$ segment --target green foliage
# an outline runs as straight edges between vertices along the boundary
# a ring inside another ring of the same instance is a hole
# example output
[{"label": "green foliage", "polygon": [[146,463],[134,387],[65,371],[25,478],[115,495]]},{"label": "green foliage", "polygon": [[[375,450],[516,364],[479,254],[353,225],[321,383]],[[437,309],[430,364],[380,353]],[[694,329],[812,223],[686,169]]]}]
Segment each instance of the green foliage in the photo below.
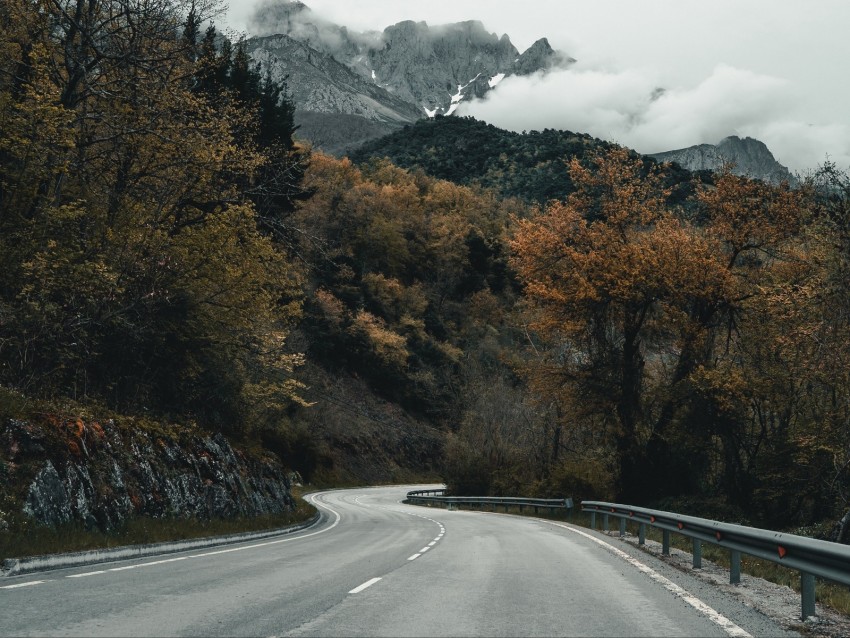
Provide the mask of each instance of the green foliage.
[{"label": "green foliage", "polygon": [[450,424],[457,411],[463,384],[463,350],[467,345],[471,304],[493,289],[503,295],[493,304],[495,316],[510,297],[503,240],[510,213],[520,208],[497,200],[486,192],[427,177],[421,172],[409,172],[379,160],[357,170],[347,159],[342,161],[316,154],[312,159],[304,184],[315,192],[311,199],[301,205],[295,219],[302,232],[298,251],[311,265],[311,286],[316,291],[307,299],[305,329],[310,338],[310,354],[334,369],[351,371],[368,378],[380,394],[442,424]]},{"label": "green foliage", "polygon": [[[11,2],[1,17],[5,72],[0,78],[0,337],[0,383],[43,397],[65,396],[102,401],[117,409],[198,419],[211,428],[240,432],[264,425],[255,419],[274,419],[298,398],[294,370],[302,359],[285,348],[285,335],[299,312],[298,275],[255,207],[261,199],[269,216],[284,214],[272,198],[245,195],[244,185],[279,196],[268,180],[298,161],[292,155],[292,106],[285,98],[285,90],[246,65],[243,46],[216,53],[214,29],[197,45],[197,24],[207,18],[191,13],[180,37],[178,6],[119,0],[90,3],[84,21],[69,22],[60,2],[42,10],[28,2]],[[105,55],[102,45],[127,55]],[[255,130],[267,136],[260,145]]]},{"label": "green foliage", "polygon": [[609,148],[609,144],[587,135],[549,129],[519,133],[502,130],[470,117],[437,117],[432,120],[421,120],[399,131],[365,144],[350,155],[353,161],[361,163],[371,158],[387,157],[396,165],[407,168],[419,167],[432,176],[466,185],[476,184],[496,191],[503,197],[517,197],[528,202],[545,203],[550,200],[564,200],[574,189],[565,165],[572,157],[584,158],[601,148]]}]

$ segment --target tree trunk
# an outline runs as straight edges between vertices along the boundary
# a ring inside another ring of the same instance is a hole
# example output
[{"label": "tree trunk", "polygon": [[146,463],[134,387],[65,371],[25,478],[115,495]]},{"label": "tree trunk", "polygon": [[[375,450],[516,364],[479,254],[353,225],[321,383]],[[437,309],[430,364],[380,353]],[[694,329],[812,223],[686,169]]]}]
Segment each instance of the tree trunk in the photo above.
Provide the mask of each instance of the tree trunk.
[{"label": "tree trunk", "polygon": [[845,544],[850,544],[850,511],[848,511],[843,517],[840,521],[840,524],[838,536],[836,540],[838,543]]}]

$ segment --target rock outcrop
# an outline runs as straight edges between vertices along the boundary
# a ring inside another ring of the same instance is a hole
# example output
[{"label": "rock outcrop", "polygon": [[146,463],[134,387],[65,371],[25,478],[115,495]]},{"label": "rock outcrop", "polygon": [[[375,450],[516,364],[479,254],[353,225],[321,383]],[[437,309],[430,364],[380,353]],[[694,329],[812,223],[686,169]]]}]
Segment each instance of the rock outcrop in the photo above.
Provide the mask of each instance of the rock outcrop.
[{"label": "rock outcrop", "polygon": [[249,54],[276,78],[285,78],[289,92],[298,110],[312,112],[357,115],[374,122],[402,125],[416,120],[422,112],[406,101],[390,93],[385,89],[368,81],[332,57],[286,35],[276,35],[260,38],[254,38],[247,42]]},{"label": "rock outcrop", "polygon": [[48,418],[38,423],[11,420],[4,425],[0,447],[0,493],[5,503],[13,503],[18,511],[0,511],[0,529],[22,517],[38,525],[58,526],[67,523],[80,523],[91,529],[112,531],[134,516],[198,518],[202,520],[281,513],[294,510],[288,474],[273,455],[250,454],[234,449],[222,434],[211,436],[188,430],[177,435],[155,434],[110,420],[102,422]]},{"label": "rock outcrop", "polygon": [[[424,117],[453,113],[463,101],[483,96],[508,75],[526,75],[572,64],[575,60],[553,49],[544,37],[520,54],[507,36],[488,32],[480,20],[435,26],[423,22],[405,21],[389,26],[382,32],[359,33],[323,20],[301,2],[273,2],[262,7],[257,14],[251,31],[257,35],[246,41],[249,54],[278,80],[285,79],[296,107],[296,123],[300,128],[297,134],[325,151],[343,153],[369,139],[383,135]],[[340,116],[352,116],[371,123],[362,125]]]},{"label": "rock outcrop", "polygon": [[649,155],[660,162],[674,162],[686,169],[693,171],[705,170],[716,171],[722,169],[726,164],[733,163],[733,173],[777,184],[786,181],[794,186],[797,181],[788,168],[779,163],[764,143],[754,138],[731,136],[724,139],[716,145],[702,144],[683,149],[651,154]]}]

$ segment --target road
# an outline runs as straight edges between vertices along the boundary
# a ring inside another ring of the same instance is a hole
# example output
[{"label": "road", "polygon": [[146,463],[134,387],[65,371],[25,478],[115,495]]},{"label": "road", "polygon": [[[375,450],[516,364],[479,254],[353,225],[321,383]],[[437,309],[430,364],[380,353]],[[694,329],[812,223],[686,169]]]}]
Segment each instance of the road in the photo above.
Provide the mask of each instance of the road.
[{"label": "road", "polygon": [[24,575],[0,580],[0,635],[149,636],[704,636],[787,635],[782,629],[754,611],[641,552],[589,530],[526,517],[410,506],[400,503],[410,486],[341,490],[310,495],[323,514],[320,524],[295,534],[205,550]]}]

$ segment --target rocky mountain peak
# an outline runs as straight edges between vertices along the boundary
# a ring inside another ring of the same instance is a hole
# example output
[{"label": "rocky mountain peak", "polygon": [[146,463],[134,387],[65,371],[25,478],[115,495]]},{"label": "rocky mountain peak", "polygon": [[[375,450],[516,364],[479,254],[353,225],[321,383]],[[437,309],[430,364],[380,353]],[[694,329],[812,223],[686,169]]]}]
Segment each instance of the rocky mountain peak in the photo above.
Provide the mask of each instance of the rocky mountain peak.
[{"label": "rocky mountain peak", "polygon": [[518,75],[529,75],[541,70],[545,70],[555,67],[566,67],[576,62],[576,60],[561,52],[555,51],[551,46],[547,38],[543,37],[534,42],[526,51],[521,54],[514,64],[514,72]]},{"label": "rocky mountain peak", "polygon": [[[296,121],[301,127],[299,132],[327,151],[315,129],[317,121],[325,132],[344,120],[346,128],[352,125],[351,116],[389,127],[412,122],[421,117],[452,114],[462,101],[480,97],[492,89],[506,76],[518,74],[525,75],[573,63],[572,58],[553,50],[546,38],[542,38],[521,55],[508,36],[489,32],[481,21],[475,20],[433,26],[421,21],[406,20],[387,27],[381,32],[356,32],[323,19],[302,2],[270,0],[257,11],[251,31],[257,36],[248,40],[249,53],[278,79],[287,78],[296,106]],[[354,126],[357,130],[390,131],[369,126]],[[312,50],[310,54],[292,45],[296,42]],[[287,36],[290,42],[263,36]],[[303,65],[303,60],[313,60],[317,64]],[[280,56],[295,55],[291,60]],[[348,75],[338,67],[346,67]]]}]

